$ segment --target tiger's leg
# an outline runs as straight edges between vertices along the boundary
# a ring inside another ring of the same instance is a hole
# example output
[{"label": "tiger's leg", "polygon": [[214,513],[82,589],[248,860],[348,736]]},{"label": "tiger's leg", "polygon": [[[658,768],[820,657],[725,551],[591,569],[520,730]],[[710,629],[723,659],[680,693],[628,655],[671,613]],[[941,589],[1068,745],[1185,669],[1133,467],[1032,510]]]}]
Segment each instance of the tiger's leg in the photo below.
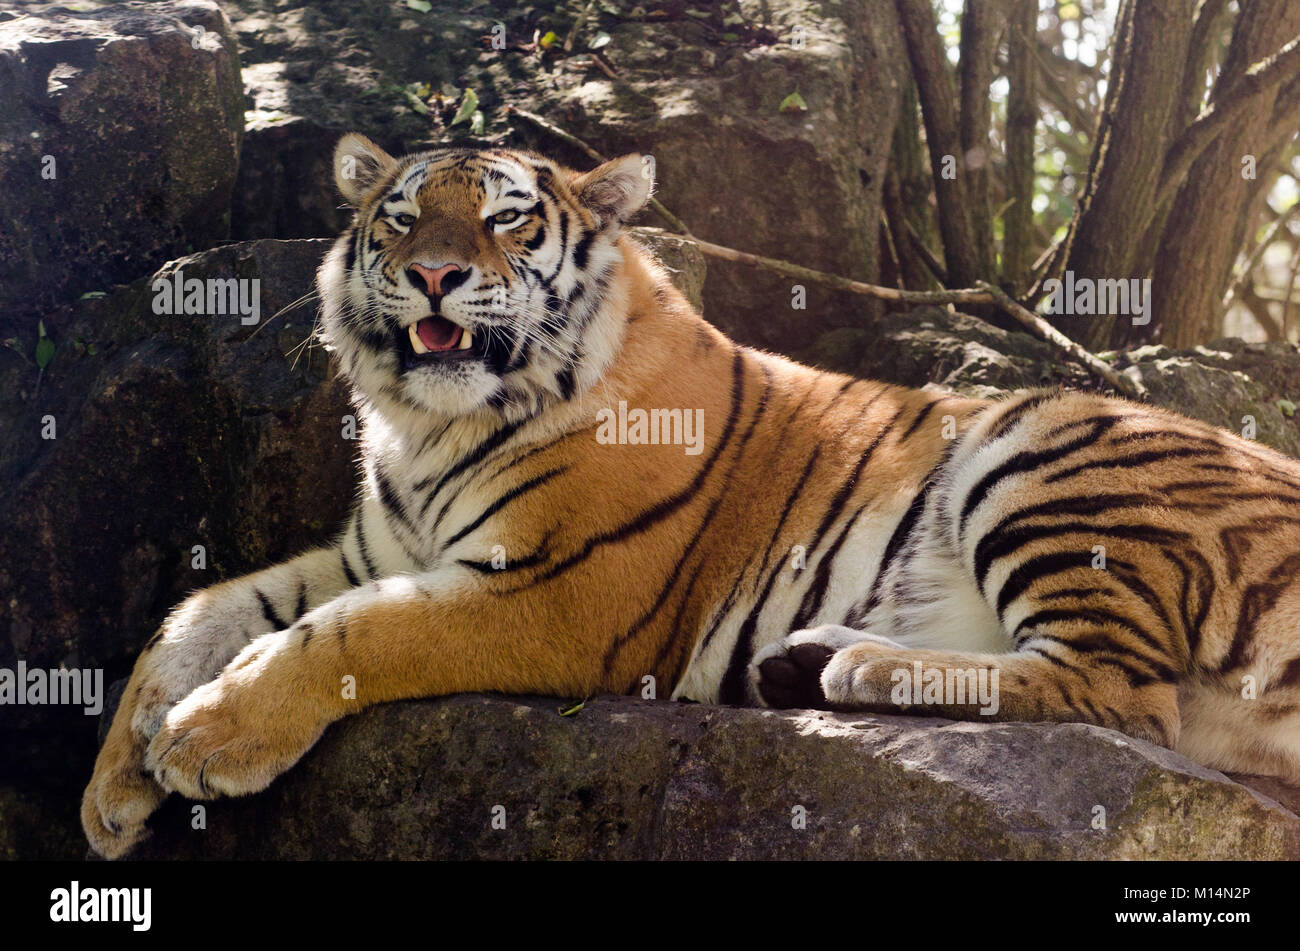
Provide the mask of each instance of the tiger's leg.
[{"label": "tiger's leg", "polygon": [[[1083,722],[1106,726],[1170,748],[1178,742],[1180,723],[1177,685],[1167,661],[1149,655],[1144,662],[1132,658],[1129,646],[1109,643],[1105,626],[1082,615],[1052,620],[1049,631],[1026,634],[1018,650],[1003,654],[909,649],[882,638],[832,627],[796,632],[755,658],[756,689],[768,705],[930,715],[962,720]],[[793,696],[805,702],[789,704]]]},{"label": "tiger's leg", "polygon": [[[525,593],[502,593],[466,569],[447,569],[433,574],[397,576],[362,586],[313,611],[286,630],[272,633],[245,647],[215,680],[199,688],[170,710],[145,759],[161,786],[196,799],[258,792],[297,761],[315,743],[328,724],[372,704],[401,699],[481,691],[579,696],[624,685],[631,675],[627,670],[604,670],[605,642],[595,637],[559,636],[542,621],[553,608]],[[581,591],[576,587],[564,591],[563,604],[577,603]]]},{"label": "tiger's leg", "polygon": [[339,549],[320,549],[305,554],[280,565],[197,592],[175,609],[142,653],[127,684],[82,800],[82,823],[91,846],[106,858],[121,855],[144,835],[143,823],[166,795],[143,765],[149,739],[156,733],[169,709],[199,686],[213,679],[239,651],[256,638],[291,625],[298,617],[350,586]]}]

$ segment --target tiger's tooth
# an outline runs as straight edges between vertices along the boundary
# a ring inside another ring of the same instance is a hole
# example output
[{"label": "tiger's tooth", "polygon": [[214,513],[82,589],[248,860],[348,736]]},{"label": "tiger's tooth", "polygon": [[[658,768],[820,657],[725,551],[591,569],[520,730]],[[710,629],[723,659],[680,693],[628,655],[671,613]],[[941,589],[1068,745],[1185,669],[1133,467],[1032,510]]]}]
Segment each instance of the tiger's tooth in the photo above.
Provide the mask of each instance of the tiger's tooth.
[{"label": "tiger's tooth", "polygon": [[413,324],[408,328],[409,338],[413,349],[416,354],[424,354],[429,352],[429,348],[424,345],[420,339],[417,332],[417,324]]},{"label": "tiger's tooth", "polygon": [[463,329],[457,349],[460,350],[467,350],[471,348],[473,343],[473,336],[470,330],[466,329]]}]

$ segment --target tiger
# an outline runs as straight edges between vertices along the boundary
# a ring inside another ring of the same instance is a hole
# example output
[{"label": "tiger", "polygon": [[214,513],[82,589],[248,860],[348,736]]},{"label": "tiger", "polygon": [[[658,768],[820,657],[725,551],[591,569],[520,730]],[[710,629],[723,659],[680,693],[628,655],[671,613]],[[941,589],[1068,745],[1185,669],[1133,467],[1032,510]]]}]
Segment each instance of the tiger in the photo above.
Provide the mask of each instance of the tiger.
[{"label": "tiger", "polygon": [[588,697],[658,687],[671,700],[774,708],[921,714],[975,722],[1042,721],[1093,724],[1178,751],[1211,768],[1300,779],[1300,462],[1237,435],[1139,402],[1055,387],[984,400],[831,373],[734,342],[704,319],[627,226],[654,191],[652,157],[632,154],[577,172],[530,150],[442,148],[395,158],[361,134],[346,134],[333,155],[336,186],[355,214],[318,269],[319,334],[349,386],[361,429],[361,487],[333,543],[188,596],[145,645],[122,695],[83,798],[82,825],[95,852],[118,858],[148,834],[147,819],[171,791],[196,800],[257,793],[296,763],[334,721],[378,703],[469,692]]}]

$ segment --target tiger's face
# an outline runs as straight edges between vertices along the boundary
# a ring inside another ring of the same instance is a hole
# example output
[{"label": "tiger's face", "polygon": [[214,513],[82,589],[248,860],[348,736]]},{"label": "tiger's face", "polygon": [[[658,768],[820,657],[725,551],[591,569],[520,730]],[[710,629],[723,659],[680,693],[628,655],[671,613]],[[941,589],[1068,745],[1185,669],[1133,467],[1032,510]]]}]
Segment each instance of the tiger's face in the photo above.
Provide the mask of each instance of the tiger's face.
[{"label": "tiger's face", "polygon": [[323,304],[322,337],[338,352],[344,372],[371,402],[446,418],[490,409],[511,417],[536,411],[549,398],[566,399],[595,380],[618,348],[623,319],[609,303],[610,281],[620,256],[615,246],[621,224],[647,202],[653,184],[646,161],[632,154],[582,175],[531,153],[505,150],[438,150],[396,159],[355,132],[342,138],[335,155],[336,185],[356,211],[352,226],[337,239],[318,276]]}]

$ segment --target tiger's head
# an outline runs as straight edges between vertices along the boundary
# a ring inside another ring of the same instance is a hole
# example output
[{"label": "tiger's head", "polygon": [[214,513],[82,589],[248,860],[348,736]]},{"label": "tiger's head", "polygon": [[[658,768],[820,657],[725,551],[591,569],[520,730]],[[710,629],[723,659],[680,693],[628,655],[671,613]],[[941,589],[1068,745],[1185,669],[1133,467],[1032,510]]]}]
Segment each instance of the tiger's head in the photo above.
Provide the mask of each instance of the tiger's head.
[{"label": "tiger's head", "polygon": [[566,399],[595,382],[618,350],[625,320],[613,278],[621,256],[616,244],[623,223],[647,203],[654,183],[649,159],[630,154],[585,173],[574,172],[533,153],[509,150],[445,149],[394,158],[363,136],[350,132],[337,145],[334,164],[337,187],[356,214],[327,257],[317,276],[323,302],[321,336],[339,355],[343,371],[363,397],[385,411],[448,418],[489,411],[513,417],[537,411],[549,399]]}]

